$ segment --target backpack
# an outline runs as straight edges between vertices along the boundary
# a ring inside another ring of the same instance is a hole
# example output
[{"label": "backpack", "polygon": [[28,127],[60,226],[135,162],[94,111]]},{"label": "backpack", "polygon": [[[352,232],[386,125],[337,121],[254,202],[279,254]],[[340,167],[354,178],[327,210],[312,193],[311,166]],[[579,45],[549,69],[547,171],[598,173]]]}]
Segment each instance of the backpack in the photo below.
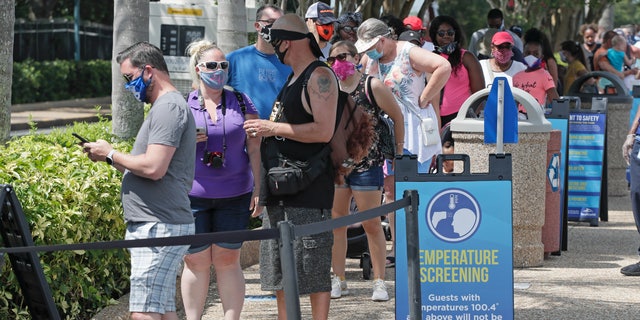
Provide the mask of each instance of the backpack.
[{"label": "backpack", "polygon": [[[344,178],[354,169],[355,165],[362,161],[368,154],[371,146],[374,141],[374,129],[371,117],[364,108],[356,104],[354,99],[346,92],[340,90],[339,94],[335,128],[333,136],[329,143],[331,150],[330,156],[334,167],[334,182],[339,185],[344,184]],[[308,106],[311,106],[309,94],[307,90],[307,84],[313,70],[319,66],[327,66],[321,62],[307,69],[304,76],[303,85],[303,89]]]}]

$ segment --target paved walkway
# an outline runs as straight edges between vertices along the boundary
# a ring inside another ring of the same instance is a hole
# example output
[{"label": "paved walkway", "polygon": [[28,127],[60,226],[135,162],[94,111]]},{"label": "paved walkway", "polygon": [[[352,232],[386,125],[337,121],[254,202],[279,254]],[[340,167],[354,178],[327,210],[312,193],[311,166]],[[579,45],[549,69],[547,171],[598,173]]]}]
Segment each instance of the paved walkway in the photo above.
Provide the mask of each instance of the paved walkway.
[{"label": "paved walkway", "polygon": [[110,116],[111,112],[110,107],[111,97],[101,97],[103,98],[69,100],[61,101],[38,103],[15,105],[11,107],[11,136],[20,136],[28,133],[32,122],[39,129],[45,130],[54,127],[64,126],[75,121],[82,121],[93,122],[98,120],[98,112],[95,106],[101,106],[100,113],[105,116]]},{"label": "paved walkway", "polygon": [[[598,227],[592,227],[586,222],[569,222],[568,249],[559,255],[546,258],[542,267],[519,269],[514,269],[514,319],[523,320],[554,319],[640,319],[640,277],[625,277],[619,271],[620,267],[637,262],[636,250],[640,242],[630,209],[630,201],[628,197],[609,198],[609,221],[600,223]],[[344,320],[367,319],[394,319],[395,294],[394,269],[387,269],[387,282],[391,298],[389,302],[374,302],[370,300],[371,282],[362,279],[362,273],[356,259],[347,259],[347,273],[351,294],[331,302],[330,319]],[[92,106],[96,104],[107,106],[108,102],[86,101],[73,106],[45,106],[40,108],[23,106],[12,114],[12,127],[24,126],[28,117],[41,123],[62,123],[74,120],[91,121],[79,116],[96,113]],[[275,301],[270,293],[259,291],[259,265],[254,265],[245,269],[247,281],[246,301],[242,315],[242,319],[276,319]],[[220,319],[223,311],[213,282],[203,319]],[[94,319],[128,319],[125,296],[118,306],[108,307]],[[307,297],[301,297],[302,319],[310,319],[310,309]]]},{"label": "paved walkway", "polygon": [[[621,267],[637,262],[636,249],[640,241],[630,210],[629,198],[625,197],[609,198],[609,221],[601,221],[598,227],[591,227],[588,222],[569,222],[568,241],[568,250],[562,252],[560,256],[550,256],[544,260],[543,266],[534,268],[514,268],[514,319],[521,320],[559,319],[610,320],[621,320],[640,319],[640,277],[626,277],[619,272]],[[331,301],[330,320],[395,319],[395,269],[388,268],[386,274],[391,300],[387,302],[371,302],[371,281],[364,281],[357,259],[347,259],[347,280],[352,294]],[[247,284],[246,299],[241,319],[276,319],[276,307],[272,293],[261,291],[259,283],[259,265],[254,265],[245,269]],[[221,319],[222,308],[215,283],[211,283],[203,320]],[[126,299],[121,299],[122,305],[109,308],[94,319],[127,319]],[[310,319],[310,307],[308,298],[301,296],[302,319]],[[185,317],[180,309],[179,316]]]}]

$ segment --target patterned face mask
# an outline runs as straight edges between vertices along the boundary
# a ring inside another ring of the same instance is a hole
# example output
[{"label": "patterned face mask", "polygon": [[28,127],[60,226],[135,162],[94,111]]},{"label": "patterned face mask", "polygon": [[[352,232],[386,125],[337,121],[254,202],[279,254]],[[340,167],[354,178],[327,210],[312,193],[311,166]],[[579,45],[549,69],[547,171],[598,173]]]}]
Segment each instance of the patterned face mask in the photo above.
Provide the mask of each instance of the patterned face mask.
[{"label": "patterned face mask", "polygon": [[137,78],[132,80],[129,82],[124,84],[125,89],[129,91],[134,95],[136,99],[142,102],[146,102],[146,91],[148,87],[152,80],[152,77],[145,83],[143,79],[144,73],[144,69],[142,69],[141,75]]},{"label": "patterned face mask", "polygon": [[513,55],[513,51],[511,50],[493,50],[492,54],[496,61],[501,64],[505,64],[509,62],[511,59]]},{"label": "patterned face mask", "polygon": [[200,77],[204,84],[208,87],[218,90],[223,88],[226,84],[228,80],[228,73],[226,70],[218,69],[216,70],[207,72],[201,71],[200,73]]},{"label": "patterned face mask", "polygon": [[449,55],[455,51],[457,47],[457,42],[455,41],[441,47],[438,47],[438,51],[441,53]]}]

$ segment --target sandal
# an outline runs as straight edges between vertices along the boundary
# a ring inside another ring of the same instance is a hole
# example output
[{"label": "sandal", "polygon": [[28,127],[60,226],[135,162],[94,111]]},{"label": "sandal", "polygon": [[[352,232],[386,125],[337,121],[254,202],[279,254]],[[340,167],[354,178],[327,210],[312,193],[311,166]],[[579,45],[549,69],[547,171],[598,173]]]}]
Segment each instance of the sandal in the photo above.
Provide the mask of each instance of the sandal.
[{"label": "sandal", "polygon": [[395,267],[395,257],[393,256],[387,256],[386,259],[386,266],[387,268],[391,268]]}]

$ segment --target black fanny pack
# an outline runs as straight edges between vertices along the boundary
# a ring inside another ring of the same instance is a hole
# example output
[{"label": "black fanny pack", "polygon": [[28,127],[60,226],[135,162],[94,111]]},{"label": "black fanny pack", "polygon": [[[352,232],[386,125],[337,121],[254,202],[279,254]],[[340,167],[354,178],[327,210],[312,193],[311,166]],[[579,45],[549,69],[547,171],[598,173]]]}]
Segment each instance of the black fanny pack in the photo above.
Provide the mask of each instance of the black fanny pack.
[{"label": "black fanny pack", "polygon": [[302,161],[290,159],[281,154],[277,149],[276,141],[269,141],[267,151],[270,156],[271,161],[271,165],[267,173],[267,183],[269,190],[272,195],[289,195],[296,194],[305,189],[319,176],[327,169],[329,162],[330,147],[327,145],[317,154],[306,161]]}]

